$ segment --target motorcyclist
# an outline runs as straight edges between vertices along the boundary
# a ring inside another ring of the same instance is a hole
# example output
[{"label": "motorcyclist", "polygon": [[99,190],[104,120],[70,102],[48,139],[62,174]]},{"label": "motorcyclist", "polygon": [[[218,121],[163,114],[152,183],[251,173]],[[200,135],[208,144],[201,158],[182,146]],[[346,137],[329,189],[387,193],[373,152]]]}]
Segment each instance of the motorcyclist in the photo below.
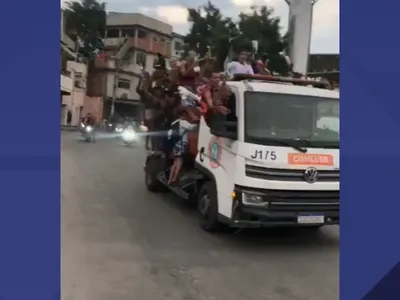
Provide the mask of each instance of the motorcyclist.
[{"label": "motorcyclist", "polygon": [[125,118],[124,124],[124,128],[126,129],[130,128],[128,129],[135,129],[136,125],[135,127],[135,123],[132,118],[126,117],[128,118]]},{"label": "motorcyclist", "polygon": [[84,119],[83,124],[86,126],[84,127],[89,126],[95,126],[95,117],[90,113],[88,113]]}]

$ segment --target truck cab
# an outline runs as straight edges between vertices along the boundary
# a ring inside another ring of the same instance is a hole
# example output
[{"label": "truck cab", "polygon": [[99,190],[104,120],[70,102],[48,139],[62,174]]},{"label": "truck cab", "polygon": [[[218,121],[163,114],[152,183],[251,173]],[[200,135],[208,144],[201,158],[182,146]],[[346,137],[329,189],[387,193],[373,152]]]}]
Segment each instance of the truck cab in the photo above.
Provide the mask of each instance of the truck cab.
[{"label": "truck cab", "polygon": [[222,223],[234,227],[263,227],[296,226],[318,228],[324,225],[339,225],[339,168],[340,164],[339,147],[339,92],[328,89],[313,87],[320,85],[313,81],[299,80],[269,76],[247,75],[227,82],[232,93],[228,105],[231,111],[228,116],[214,115],[209,121],[201,118],[198,132],[197,147],[198,151],[188,173],[192,174],[191,189],[174,190],[178,195],[195,203],[199,214],[200,224],[203,229],[209,231],[217,230]]}]

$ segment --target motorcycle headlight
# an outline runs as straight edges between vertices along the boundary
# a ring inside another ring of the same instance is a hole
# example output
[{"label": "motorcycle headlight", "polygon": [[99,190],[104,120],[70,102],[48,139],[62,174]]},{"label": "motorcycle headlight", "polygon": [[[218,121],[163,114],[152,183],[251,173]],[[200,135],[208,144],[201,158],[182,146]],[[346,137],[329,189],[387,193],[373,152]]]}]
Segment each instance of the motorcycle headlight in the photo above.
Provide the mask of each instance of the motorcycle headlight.
[{"label": "motorcycle headlight", "polygon": [[136,138],[136,133],[133,131],[124,131],[123,136],[123,138],[128,140],[132,140]]},{"label": "motorcycle headlight", "polygon": [[260,194],[252,193],[243,193],[242,197],[242,201],[244,205],[261,206],[265,205],[267,203],[264,198],[264,195]]},{"label": "motorcycle headlight", "polygon": [[87,128],[86,126],[86,131],[89,132],[93,131],[92,130],[92,127],[88,126]]}]

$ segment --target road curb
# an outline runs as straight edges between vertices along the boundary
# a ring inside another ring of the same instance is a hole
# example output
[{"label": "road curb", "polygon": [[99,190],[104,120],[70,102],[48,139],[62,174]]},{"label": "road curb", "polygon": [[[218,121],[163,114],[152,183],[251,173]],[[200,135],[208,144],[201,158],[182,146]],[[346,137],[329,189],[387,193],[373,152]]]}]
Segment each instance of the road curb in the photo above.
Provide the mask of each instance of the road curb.
[{"label": "road curb", "polygon": [[77,131],[78,129],[78,127],[76,126],[61,126],[61,131]]}]

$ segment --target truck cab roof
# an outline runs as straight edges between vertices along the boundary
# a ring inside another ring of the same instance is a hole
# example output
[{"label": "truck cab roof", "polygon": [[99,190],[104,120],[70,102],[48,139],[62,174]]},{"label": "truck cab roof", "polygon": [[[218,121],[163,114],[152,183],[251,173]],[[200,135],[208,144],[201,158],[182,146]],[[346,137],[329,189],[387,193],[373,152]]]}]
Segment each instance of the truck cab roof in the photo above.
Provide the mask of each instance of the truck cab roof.
[{"label": "truck cab roof", "polygon": [[[246,76],[242,76],[246,79],[227,81],[227,85],[240,93],[247,91],[275,93],[290,94],[311,96],[328,98],[339,99],[339,91],[335,90],[315,87],[313,86],[323,83],[312,80],[299,80],[292,78],[269,76],[259,76],[250,75]],[[296,82],[303,83],[300,85],[296,84]],[[308,83],[310,85],[304,85]]]}]

